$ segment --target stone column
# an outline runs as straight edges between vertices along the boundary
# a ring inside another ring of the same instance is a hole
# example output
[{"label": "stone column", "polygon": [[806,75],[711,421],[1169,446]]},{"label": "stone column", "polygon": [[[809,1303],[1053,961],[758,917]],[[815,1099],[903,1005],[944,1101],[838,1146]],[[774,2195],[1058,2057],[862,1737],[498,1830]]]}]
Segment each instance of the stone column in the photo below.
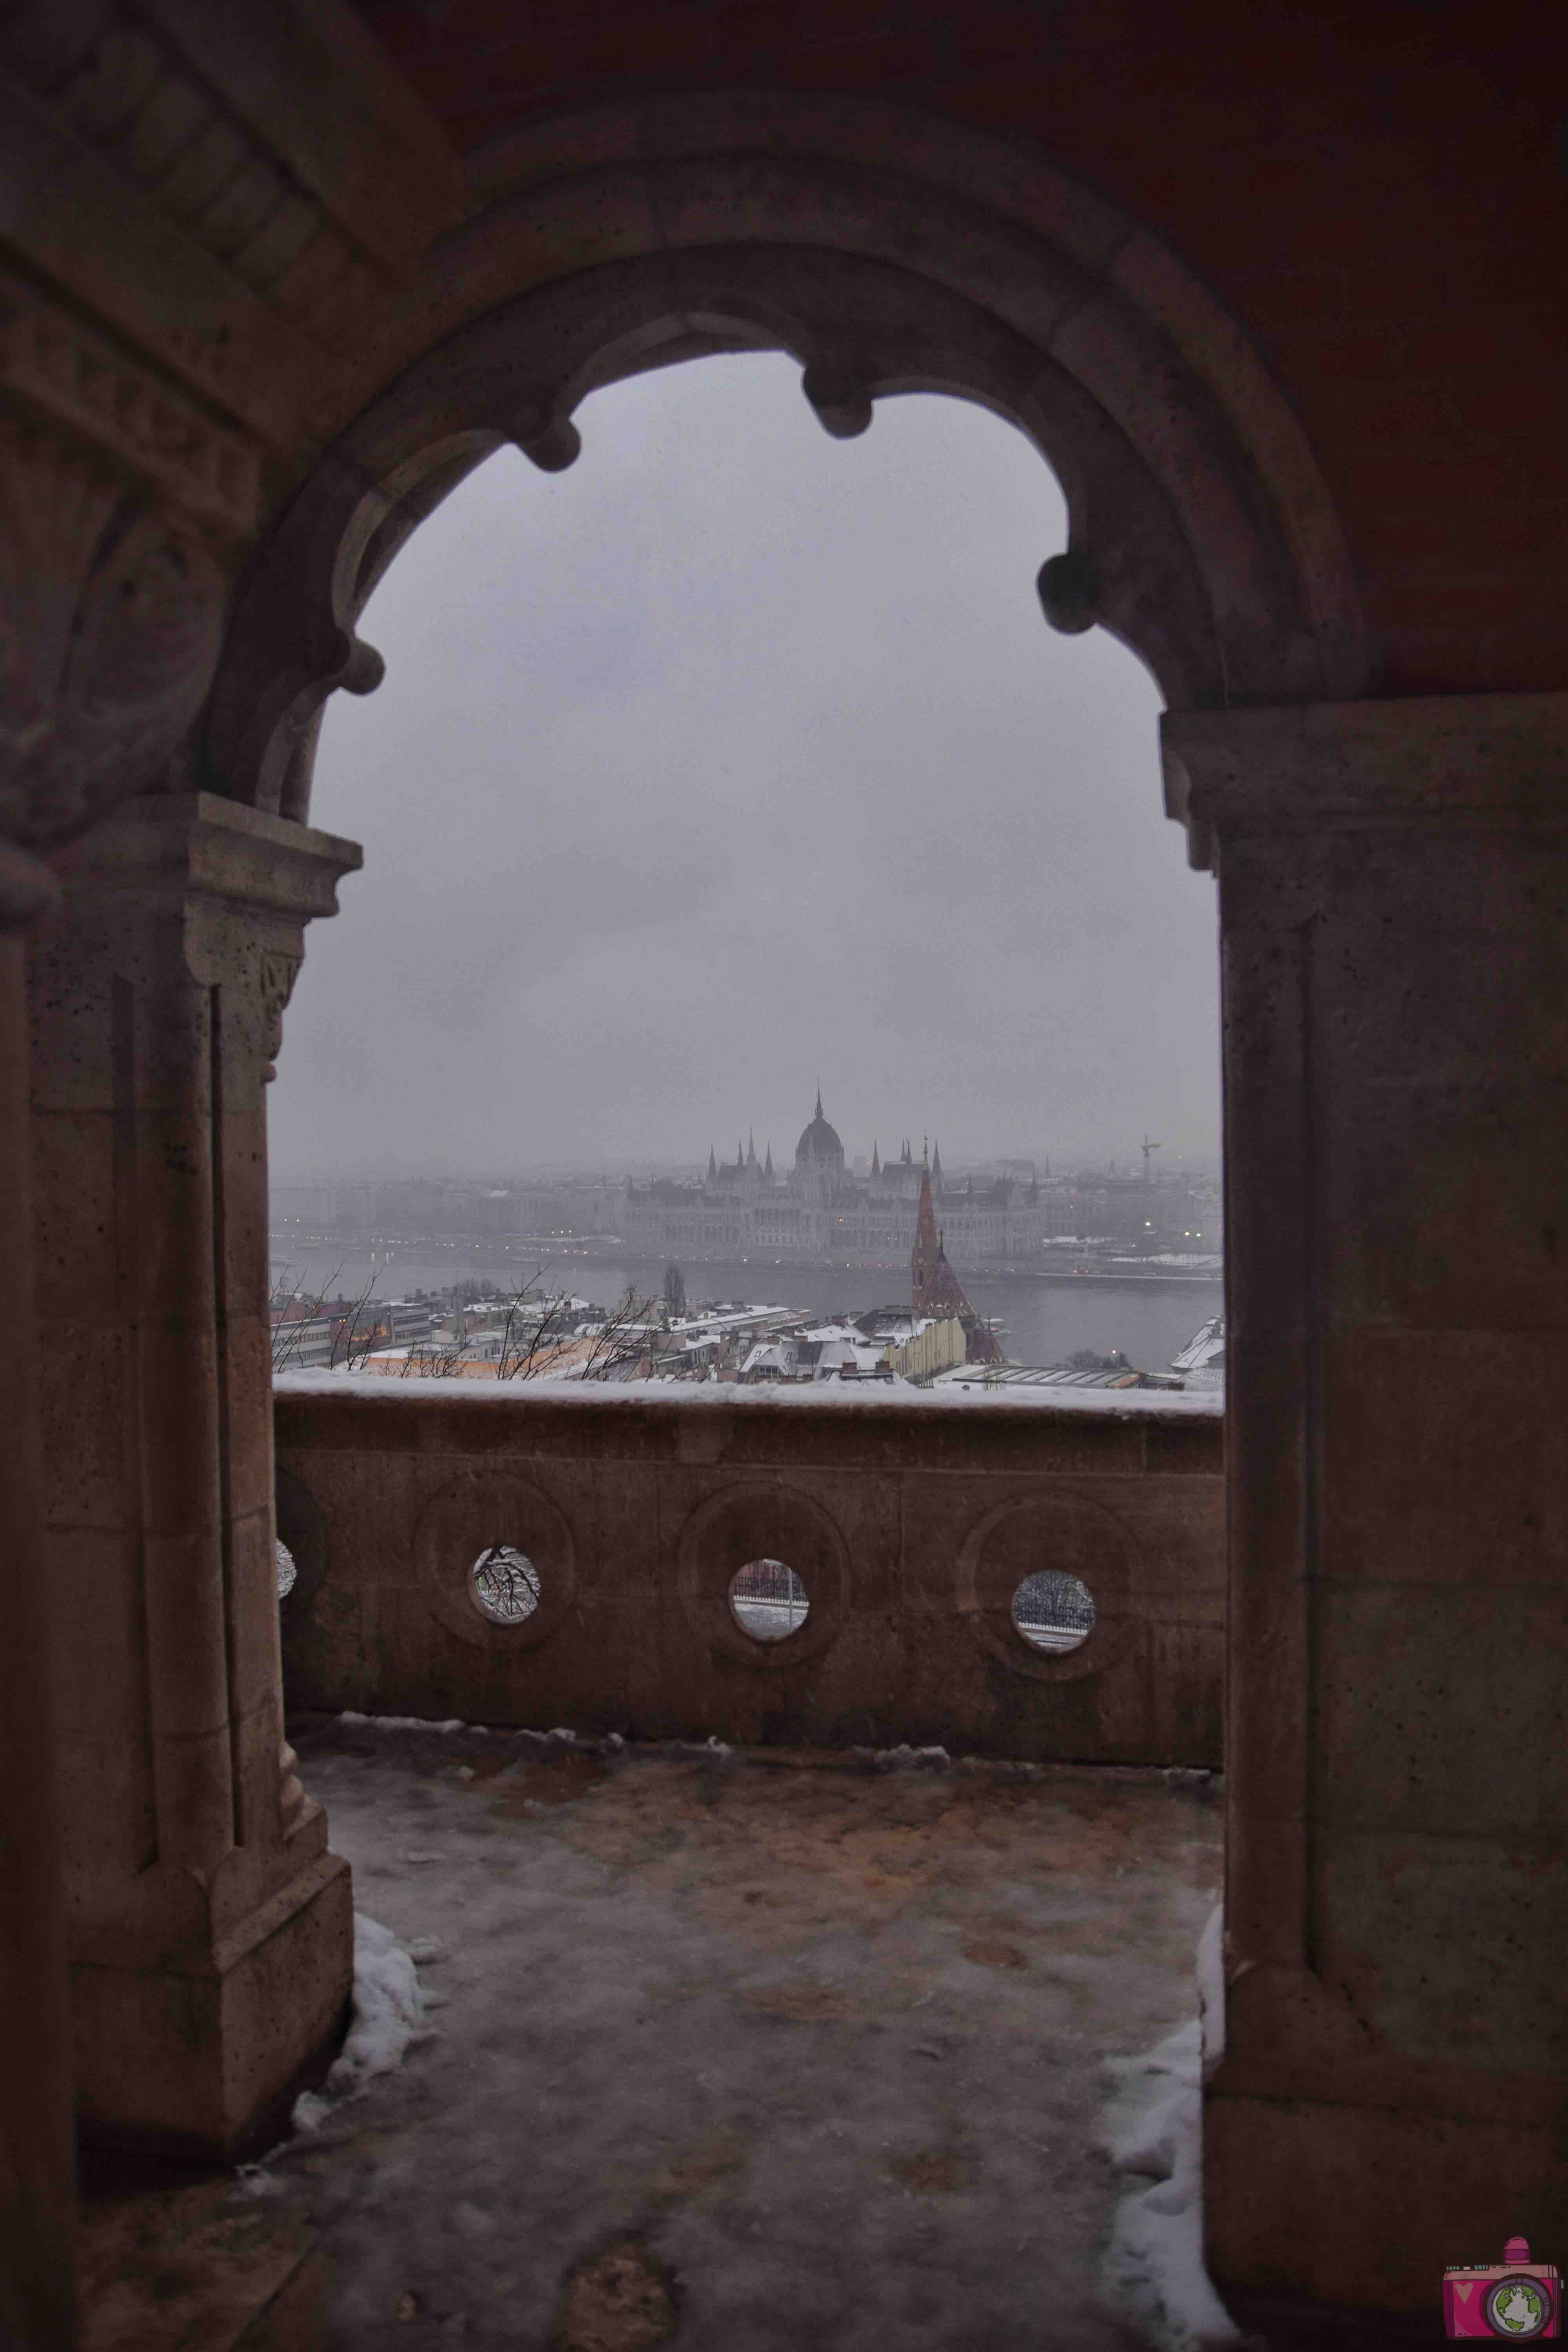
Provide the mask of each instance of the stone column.
[{"label": "stone column", "polygon": [[193,793],[132,800],[53,858],[65,904],[30,949],[34,1162],[41,1292],[45,1564],[53,1603],[78,2109],[89,2135],[198,2152],[227,2151],[265,2126],[342,2021],[353,1969],[348,1867],[328,1853],[321,1810],[302,1797],[283,1738],[274,1554],[264,1097],[308,919],[335,911],[334,883],[360,861],[355,845],[222,800]]},{"label": "stone column", "polygon": [[72,2336],[74,2161],[57,1752],[48,1635],[51,1611],[40,1534],[39,1393],[42,1360],[36,1303],[24,938],[59,899],[46,854],[85,830],[108,804],[145,789],[182,753],[212,680],[235,542],[252,527],[256,464],[245,447],[7,268],[0,271],[0,1281],[6,1319],[0,1381],[0,2336],[28,2347],[67,2344]]},{"label": "stone column", "polygon": [[0,1351],[0,2342],[24,2352],[58,2352],[74,2342],[75,2160],[65,1930],[47,1597],[40,1562],[40,1496],[24,935],[58,903],[58,885],[41,861],[0,843],[0,1263],[6,1342]]},{"label": "stone column", "polygon": [[1564,1655],[1568,1468],[1563,1385],[1568,1331],[1568,696],[1519,696],[1181,715],[1164,725],[1168,800],[1219,878],[1223,960],[1229,1328],[1226,2053],[1206,2089],[1205,2153],[1207,2256],[1216,2279],[1347,2305],[1434,2310],[1444,2263],[1496,2254],[1515,2232],[1551,2251],[1568,2242],[1565,1952],[1568,1909]]}]

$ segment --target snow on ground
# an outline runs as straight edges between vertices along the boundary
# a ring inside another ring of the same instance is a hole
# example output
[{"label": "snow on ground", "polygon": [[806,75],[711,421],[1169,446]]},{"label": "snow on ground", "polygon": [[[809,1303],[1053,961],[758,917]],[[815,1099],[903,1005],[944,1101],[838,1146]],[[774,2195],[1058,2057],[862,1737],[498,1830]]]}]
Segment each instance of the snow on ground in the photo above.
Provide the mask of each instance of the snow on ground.
[{"label": "snow on ground", "polygon": [[[369,1714],[347,1708],[326,1719],[351,1728],[391,1735],[407,1733],[447,1738],[466,1734],[470,1740],[510,1742],[529,1754],[574,1748],[605,1761],[626,1755],[629,1743],[619,1733],[584,1733],[559,1726],[547,1731],[529,1727],[490,1727],[460,1719]],[[1037,1782],[1048,1780],[1058,1768],[1048,1763],[965,1755],[954,1757],[940,1744],[914,1747],[907,1743],[882,1748],[859,1746],[844,1752],[843,1763],[880,1772],[909,1770],[956,1771],[984,1776],[999,1783],[1008,1780]],[[750,1753],[710,1735],[705,1739],[639,1740],[637,1752],[645,1759],[683,1759],[721,1763]],[[1168,1766],[1162,1770],[1168,1790],[1219,1795],[1223,1779],[1206,1767]],[[1153,1768],[1110,1765],[1093,1768],[1108,1785],[1116,1779],[1147,1781]],[[458,1777],[474,1779],[472,1767],[458,1765]],[[1200,1950],[1200,1987],[1204,1955]]]},{"label": "snow on ground", "polygon": [[1135,2183],[1117,2208],[1103,2269],[1108,2296],[1158,2352],[1205,2352],[1244,2342],[1208,2277],[1203,2256],[1202,2085],[1224,2052],[1222,1911],[1216,1906],[1200,1939],[1196,1972],[1202,2013],[1140,2058],[1108,2061],[1108,2070],[1119,2084],[1105,2118],[1105,2146],[1118,2169]]},{"label": "snow on ground", "polygon": [[984,1392],[900,1386],[889,1395],[872,1381],[847,1386],[835,1381],[750,1385],[656,1380],[592,1383],[541,1377],[520,1382],[485,1382],[426,1376],[406,1382],[350,1373],[309,1370],[274,1373],[274,1390],[283,1395],[314,1394],[373,1399],[393,1412],[408,1403],[412,1391],[423,1407],[520,1404],[546,1398],[554,1410],[567,1404],[595,1413],[656,1408],[690,1412],[779,1409],[908,1414],[983,1411],[1093,1412],[1112,1417],[1160,1416],[1224,1418],[1224,1390],[1084,1390],[998,1386]]},{"label": "snow on ground", "polygon": [[341,1719],[344,1724],[354,1727],[375,1725],[385,1730],[410,1730],[450,1735],[459,1733],[469,1727],[461,1718],[439,1719],[392,1715],[367,1715],[353,1710],[342,1710]]},{"label": "snow on ground", "polygon": [[336,2101],[355,2095],[371,2079],[397,2068],[411,2044],[430,2035],[426,2022],[426,1997],[419,1984],[415,1958],[388,1929],[363,1914],[354,1914],[354,1954],[352,2021],[344,2045],[332,2065],[321,2092],[301,2094],[292,2108],[291,2122],[296,2132],[319,2130]]}]

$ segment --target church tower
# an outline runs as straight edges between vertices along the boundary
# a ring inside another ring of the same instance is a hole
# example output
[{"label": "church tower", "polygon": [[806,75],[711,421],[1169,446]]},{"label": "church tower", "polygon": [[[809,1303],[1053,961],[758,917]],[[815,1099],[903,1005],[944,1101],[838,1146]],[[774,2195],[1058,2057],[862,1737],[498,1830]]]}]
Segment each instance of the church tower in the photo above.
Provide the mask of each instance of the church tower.
[{"label": "church tower", "polygon": [[959,1319],[964,1330],[966,1360],[971,1363],[999,1365],[1006,1360],[996,1337],[974,1312],[951,1264],[947,1261],[934,1212],[930,1170],[923,1170],[921,1179],[915,1237],[911,1256],[911,1303],[914,1313]]}]

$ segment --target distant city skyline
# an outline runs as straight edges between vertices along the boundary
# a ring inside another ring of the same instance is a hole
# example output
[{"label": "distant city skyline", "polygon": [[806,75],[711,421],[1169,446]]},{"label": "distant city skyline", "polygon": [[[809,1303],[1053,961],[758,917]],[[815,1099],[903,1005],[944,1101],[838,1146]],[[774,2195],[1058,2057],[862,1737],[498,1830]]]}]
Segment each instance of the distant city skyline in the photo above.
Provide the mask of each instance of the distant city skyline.
[{"label": "distant city skyline", "polygon": [[[413,1162],[390,1170],[378,1160],[284,1164],[273,1154],[271,1181],[279,1187],[397,1181],[460,1183],[499,1183],[515,1180],[545,1181],[574,1176],[616,1181],[627,1177],[700,1175],[706,1165],[706,1151],[700,1155],[667,1158],[631,1154],[614,1160],[595,1160],[569,1157],[479,1163],[456,1154],[422,1164]],[[1134,1171],[1142,1166],[1142,1151],[1136,1141],[1110,1153],[1064,1151],[1041,1146],[1037,1150],[983,1151],[942,1146],[945,1163],[955,1171],[997,1166],[1009,1161],[1032,1160],[1044,1174],[1048,1161],[1052,1172],[1102,1171]],[[1163,1169],[1181,1169],[1186,1172],[1217,1174],[1223,1165],[1220,1153],[1171,1153],[1162,1150],[1153,1160],[1156,1181]],[[874,1137],[863,1149],[847,1151],[851,1166],[868,1160]],[[773,1139],[758,1132],[757,1148],[760,1157]],[[735,1139],[728,1145],[732,1160]]]},{"label": "distant city skyline", "polygon": [[1039,614],[1033,577],[1067,529],[1057,485],[1023,436],[978,409],[934,398],[885,399],[863,439],[841,445],[822,435],[786,359],[744,356],[670,370],[592,395],[579,409],[584,455],[568,474],[546,478],[507,451],[479,470],[417,533],[365,609],[361,631],[388,662],[379,693],[329,705],[310,821],[364,841],[365,868],[343,882],[338,918],[311,926],[269,1104],[278,1174],[681,1166],[746,1132],[790,1145],[820,1077],[853,1154],[928,1131],[963,1158],[1128,1159],[1145,1132],[1193,1163],[1218,1153],[1217,966],[1213,880],[1187,871],[1183,834],[1163,817],[1155,688],[1138,663],[1101,632],[1058,637]]},{"label": "distant city skyline", "polygon": [[[776,1160],[770,1145],[759,1153],[753,1136],[721,1161],[713,1148],[696,1181],[627,1182],[619,1223],[628,1247],[679,1256],[691,1251],[787,1252],[791,1256],[884,1258],[910,1244],[910,1210],[919,1202],[921,1220],[941,1219],[954,1258],[1026,1262],[1062,1232],[1103,1225],[1109,1199],[1115,1194],[1126,1213],[1117,1221],[1130,1233],[1153,1230],[1147,1206],[1155,1200],[1139,1173],[1119,1187],[1103,1181],[1087,1202],[1074,1182],[1043,1173],[1037,1161],[1016,1159],[963,1174],[943,1165],[939,1140],[923,1137],[919,1150],[908,1132],[883,1155],[874,1140],[868,1170],[858,1173],[836,1125],[826,1115],[819,1087],[813,1112],[795,1140]],[[930,1223],[933,1253],[940,1227]]]}]

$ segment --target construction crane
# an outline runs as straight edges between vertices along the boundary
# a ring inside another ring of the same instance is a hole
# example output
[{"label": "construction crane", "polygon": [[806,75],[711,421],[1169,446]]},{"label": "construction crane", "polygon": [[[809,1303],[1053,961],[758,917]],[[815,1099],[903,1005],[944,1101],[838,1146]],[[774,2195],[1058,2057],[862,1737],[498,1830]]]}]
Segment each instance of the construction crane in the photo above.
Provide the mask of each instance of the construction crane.
[{"label": "construction crane", "polygon": [[1163,1147],[1159,1142],[1152,1141],[1145,1136],[1141,1147],[1143,1157],[1143,1181],[1146,1187],[1152,1183],[1151,1154]]}]

